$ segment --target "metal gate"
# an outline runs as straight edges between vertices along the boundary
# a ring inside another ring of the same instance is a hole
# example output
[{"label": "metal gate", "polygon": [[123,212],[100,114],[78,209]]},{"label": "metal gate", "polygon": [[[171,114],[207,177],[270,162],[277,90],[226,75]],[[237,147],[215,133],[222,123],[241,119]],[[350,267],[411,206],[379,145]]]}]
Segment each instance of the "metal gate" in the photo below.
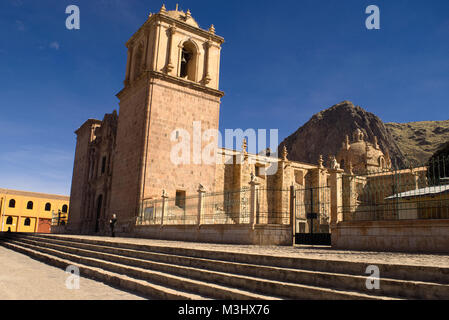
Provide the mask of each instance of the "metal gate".
[{"label": "metal gate", "polygon": [[329,217],[330,217],[331,204],[330,197],[330,187],[326,186],[327,187],[321,187],[300,189],[295,191],[295,244],[320,245],[331,245],[331,238],[329,225],[330,221]]}]

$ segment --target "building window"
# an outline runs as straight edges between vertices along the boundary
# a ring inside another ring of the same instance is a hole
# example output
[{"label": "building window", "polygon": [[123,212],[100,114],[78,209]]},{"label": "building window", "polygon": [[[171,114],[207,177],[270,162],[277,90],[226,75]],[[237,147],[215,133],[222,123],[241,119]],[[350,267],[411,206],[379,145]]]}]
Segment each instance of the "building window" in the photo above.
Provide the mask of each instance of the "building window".
[{"label": "building window", "polygon": [[15,208],[16,202],[14,199],[11,199],[9,202],[9,207],[11,208]]},{"label": "building window", "polygon": [[104,174],[106,169],[106,162],[107,158],[105,157],[102,158],[101,174]]},{"label": "building window", "polygon": [[45,211],[51,211],[51,204],[50,203],[46,203],[45,207]]},{"label": "building window", "polygon": [[185,208],[185,203],[186,193],[185,191],[177,190],[176,193],[175,205],[180,208]]},{"label": "building window", "polygon": [[264,174],[264,167],[256,165],[255,168],[255,176],[258,177],[262,177]]},{"label": "building window", "polygon": [[31,219],[30,218],[26,218],[24,222],[24,226],[30,226],[31,224]]},{"label": "building window", "polygon": [[33,202],[31,201],[30,200],[27,204],[27,209],[32,210],[33,208]]},{"label": "building window", "polygon": [[63,205],[62,210],[63,213],[67,213],[68,209],[68,206],[67,205]]},{"label": "building window", "polygon": [[13,218],[10,216],[9,216],[6,221],[7,226],[8,225],[12,225],[13,221]]}]

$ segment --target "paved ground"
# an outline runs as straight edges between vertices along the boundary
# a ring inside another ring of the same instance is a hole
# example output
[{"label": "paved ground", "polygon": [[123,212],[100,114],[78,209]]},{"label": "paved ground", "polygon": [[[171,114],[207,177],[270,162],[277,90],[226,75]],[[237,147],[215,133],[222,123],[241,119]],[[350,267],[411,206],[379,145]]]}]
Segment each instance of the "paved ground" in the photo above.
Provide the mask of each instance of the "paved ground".
[{"label": "paved ground", "polygon": [[236,245],[215,244],[172,241],[145,239],[100,237],[90,236],[72,236],[93,239],[120,242],[162,246],[192,248],[208,250],[235,252],[279,256],[298,257],[325,260],[352,261],[372,263],[380,263],[410,265],[426,266],[449,267],[449,255],[421,254],[374,252],[334,250],[329,247],[309,246],[284,247],[274,246]]},{"label": "paved ground", "polygon": [[121,291],[99,282],[85,278],[80,278],[80,288],[77,290],[68,290],[65,285],[68,274],[64,270],[56,268],[32,259],[24,255],[0,246],[0,300],[141,300],[141,297]]}]

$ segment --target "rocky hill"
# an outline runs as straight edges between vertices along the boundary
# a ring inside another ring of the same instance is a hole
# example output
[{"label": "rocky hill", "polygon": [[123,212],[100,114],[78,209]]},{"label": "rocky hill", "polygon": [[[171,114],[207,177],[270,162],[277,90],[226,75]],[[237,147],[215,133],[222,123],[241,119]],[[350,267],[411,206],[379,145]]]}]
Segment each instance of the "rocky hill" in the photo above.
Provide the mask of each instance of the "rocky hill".
[{"label": "rocky hill", "polygon": [[432,155],[449,141],[449,120],[444,121],[429,121],[406,123],[402,124],[396,123],[386,123],[385,125],[405,157],[413,163],[425,163]]},{"label": "rocky hill", "polygon": [[384,153],[388,152],[394,165],[398,167],[403,167],[415,162],[424,163],[443,144],[449,140],[449,121],[439,121],[421,122],[401,124],[393,123],[384,124],[379,117],[348,101],[344,101],[314,115],[308,122],[287,138],[280,144],[279,151],[285,145],[289,154],[288,158],[292,160],[310,163],[316,163],[321,154],[326,161],[330,155],[336,155],[341,148],[346,136],[352,137],[353,132],[358,128],[364,132],[367,141],[374,142],[374,136],[378,137],[378,144]]}]

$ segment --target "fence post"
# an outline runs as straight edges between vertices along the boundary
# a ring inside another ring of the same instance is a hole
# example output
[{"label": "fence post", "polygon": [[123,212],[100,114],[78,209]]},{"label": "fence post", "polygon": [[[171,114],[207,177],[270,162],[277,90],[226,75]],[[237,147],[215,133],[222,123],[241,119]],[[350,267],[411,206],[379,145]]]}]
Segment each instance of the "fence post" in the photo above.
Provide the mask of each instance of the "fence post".
[{"label": "fence post", "polygon": [[290,222],[292,233],[292,245],[295,245],[296,227],[296,193],[294,185],[293,185],[291,186],[290,187]]},{"label": "fence post", "polygon": [[201,218],[203,214],[203,205],[204,199],[205,189],[200,183],[198,190],[197,189],[198,195],[198,207],[197,220],[197,224],[198,228],[200,227],[201,223]]},{"label": "fence post", "polygon": [[162,201],[161,218],[161,228],[164,224],[164,218],[166,207],[166,200],[168,197],[167,192],[166,194],[165,188],[162,193]]},{"label": "fence post", "polygon": [[250,190],[251,190],[250,197],[250,225],[253,230],[254,228],[256,223],[257,205],[257,193],[258,187],[261,183],[257,182],[256,177],[252,174],[251,173]]}]

